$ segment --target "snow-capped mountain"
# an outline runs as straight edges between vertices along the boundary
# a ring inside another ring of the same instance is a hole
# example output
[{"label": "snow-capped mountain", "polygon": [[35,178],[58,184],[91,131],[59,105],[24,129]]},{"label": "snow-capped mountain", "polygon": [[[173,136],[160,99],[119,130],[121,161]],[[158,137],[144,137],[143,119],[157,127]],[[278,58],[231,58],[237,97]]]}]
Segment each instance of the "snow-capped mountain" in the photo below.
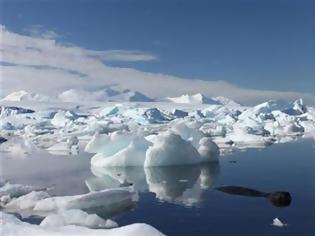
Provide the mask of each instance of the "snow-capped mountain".
[{"label": "snow-capped mountain", "polygon": [[229,103],[232,105],[237,103],[227,98],[222,97],[210,98],[200,93],[196,93],[198,94],[189,95],[191,94],[185,94],[178,97],[167,97],[166,100],[174,103],[191,104],[196,104],[194,105],[201,104],[208,104],[221,105],[225,105]]},{"label": "snow-capped mountain", "polygon": [[154,101],[154,100],[137,91],[125,90],[122,91],[116,90],[109,88],[104,88],[104,89],[92,91],[85,90],[79,89],[70,89],[63,92],[58,96],[59,100],[63,101],[64,102],[78,102],[83,100],[86,101],[110,102],[150,102]]},{"label": "snow-capped mountain", "polygon": [[23,90],[19,91],[13,92],[8,95],[2,99],[0,100],[3,101],[15,101],[13,102],[22,101],[31,101],[44,102],[48,102],[54,100],[46,96],[41,94],[35,93],[30,93]]},{"label": "snow-capped mountain", "polygon": [[215,101],[220,104],[228,106],[237,107],[241,106],[242,105],[233,100],[222,96],[217,96],[219,97],[214,97],[210,98],[214,101]]}]

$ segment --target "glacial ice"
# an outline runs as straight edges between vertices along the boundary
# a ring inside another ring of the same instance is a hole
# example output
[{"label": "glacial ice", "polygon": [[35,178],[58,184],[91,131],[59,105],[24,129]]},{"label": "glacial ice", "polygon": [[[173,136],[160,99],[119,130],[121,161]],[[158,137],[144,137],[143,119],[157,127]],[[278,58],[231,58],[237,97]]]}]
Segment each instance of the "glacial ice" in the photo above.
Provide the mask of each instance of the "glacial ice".
[{"label": "glacial ice", "polygon": [[74,209],[89,210],[99,208],[105,209],[108,211],[112,211],[113,208],[118,208],[133,205],[133,202],[136,201],[136,194],[131,190],[118,188],[116,189],[108,189],[104,190],[80,195],[70,196],[59,196],[46,198],[41,200],[37,201],[33,209],[34,211],[43,212],[54,212],[62,210]]},{"label": "glacial ice", "polygon": [[[213,142],[219,147],[220,151],[252,147],[263,147],[271,144],[293,140],[297,137],[312,136],[315,132],[315,109],[304,104],[303,100],[299,99],[291,103],[279,101],[268,101],[252,107],[244,106],[225,98],[212,98],[211,104],[206,104],[203,95],[187,96],[188,103],[154,102],[104,103],[84,103],[84,105],[78,105],[70,103],[45,103],[33,101],[32,106],[22,107],[23,101],[12,102],[7,106],[8,101],[2,101],[0,121],[0,136],[6,139],[17,137],[22,137],[31,145],[27,146],[46,150],[55,154],[76,154],[79,145],[86,145],[85,152],[94,153],[93,164],[99,166],[144,166],[148,163],[163,164],[156,158],[152,159],[152,155],[159,156],[163,158],[173,156],[173,161],[169,161],[169,165],[178,159],[177,164],[186,163],[199,163],[205,160],[211,161],[215,160],[216,147]],[[175,145],[187,144],[189,150],[188,154],[197,158],[188,157],[179,159],[173,155],[180,152],[180,146],[169,149],[169,153],[162,147],[166,142],[163,137]],[[1,150],[10,152],[16,156],[24,156],[14,151],[5,141]],[[171,139],[165,135],[168,131],[181,137]],[[20,148],[28,153],[33,151],[33,149]],[[207,154],[211,154],[212,158],[204,159]],[[192,103],[193,100],[198,102],[203,104]],[[110,90],[110,96],[114,96]]]},{"label": "glacial ice", "polygon": [[152,146],[148,148],[144,165],[145,167],[156,166],[161,166],[182,165],[195,164],[199,163],[199,154],[198,152],[189,141],[184,140],[178,135],[168,131],[157,136],[157,139]]},{"label": "glacial ice", "polygon": [[[108,147],[108,152],[112,152],[108,155],[105,154],[107,153],[99,153],[92,157],[91,162],[92,165],[97,166],[143,166],[144,163],[146,158],[146,151],[150,144],[147,140],[142,137],[134,137],[136,138],[132,139],[128,145],[115,153],[113,150],[109,150],[113,147]],[[113,142],[111,146],[115,145]],[[117,141],[118,145],[120,141]]]},{"label": "glacial ice", "polygon": [[8,196],[10,199],[19,197],[34,191],[38,191],[45,190],[45,188],[36,187],[34,186],[30,186],[18,184],[10,184],[12,183],[2,181],[3,186],[0,187],[0,198],[2,198],[4,196]]}]

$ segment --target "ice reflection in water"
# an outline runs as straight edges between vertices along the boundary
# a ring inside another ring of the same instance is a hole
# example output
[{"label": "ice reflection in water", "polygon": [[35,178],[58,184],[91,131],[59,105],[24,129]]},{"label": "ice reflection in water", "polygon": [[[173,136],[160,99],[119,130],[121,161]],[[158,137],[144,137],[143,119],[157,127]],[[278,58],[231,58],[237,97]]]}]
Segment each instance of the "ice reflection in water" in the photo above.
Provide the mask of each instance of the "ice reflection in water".
[{"label": "ice reflection in water", "polygon": [[90,191],[99,191],[99,190],[113,187],[124,186],[132,184],[137,191],[144,192],[148,191],[154,193],[158,200],[186,206],[191,206],[198,205],[202,200],[202,192],[207,189],[212,187],[219,173],[219,164],[207,164],[209,165],[187,166],[165,167],[159,167],[145,168],[139,167],[117,168],[92,168],[92,173],[98,177],[86,179],[86,183]]}]

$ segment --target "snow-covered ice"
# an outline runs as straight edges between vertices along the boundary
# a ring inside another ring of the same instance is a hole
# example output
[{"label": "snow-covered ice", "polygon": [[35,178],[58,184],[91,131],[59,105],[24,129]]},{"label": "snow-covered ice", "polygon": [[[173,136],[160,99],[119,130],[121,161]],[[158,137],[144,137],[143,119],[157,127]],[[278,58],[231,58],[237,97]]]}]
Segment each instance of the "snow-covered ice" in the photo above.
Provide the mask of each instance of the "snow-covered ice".
[{"label": "snow-covered ice", "polygon": [[[93,100],[82,104],[57,102],[38,102],[33,100],[32,103],[25,103],[25,99],[15,99],[15,97],[24,97],[25,93],[19,92],[1,101],[0,136],[6,139],[17,136],[25,139],[30,152],[35,148],[45,149],[54,154],[74,155],[78,153],[79,145],[87,144],[84,151],[95,154],[92,160],[92,165],[101,166],[138,166],[194,164],[207,161],[216,161],[218,150],[223,153],[227,150],[233,150],[247,148],[261,148],[276,143],[291,141],[299,137],[315,135],[315,108],[304,104],[303,100],[299,99],[291,103],[273,100],[262,103],[252,107],[241,105],[229,99],[220,97],[208,99],[201,94],[181,96],[172,101],[153,102],[126,102],[122,99],[118,99],[119,103],[115,102],[101,103]],[[99,94],[105,93],[106,98],[118,96],[131,91],[118,91],[107,88]],[[13,153],[14,149],[4,143],[1,149]],[[67,91],[73,93],[80,93],[80,91]]]},{"label": "snow-covered ice", "polygon": [[105,220],[95,214],[89,214],[81,210],[77,209],[73,209],[71,210],[59,211],[59,212],[55,214],[51,214],[44,218],[40,225],[43,226],[51,228],[55,227],[59,227],[69,225],[73,225],[82,226],[90,228],[114,228],[119,227],[117,223],[111,220]]},{"label": "snow-covered ice", "polygon": [[0,211],[0,220],[1,222],[0,235],[13,236],[23,236],[27,235],[38,236],[59,236],[63,235],[74,236],[78,236],[82,235],[87,236],[99,236],[103,235],[110,236],[124,236],[122,235],[131,236],[146,235],[159,236],[164,235],[152,226],[142,223],[137,223],[117,228],[111,229],[90,229],[86,227],[71,225],[67,226],[53,227],[52,228],[38,225],[31,224],[23,222],[14,216]]}]

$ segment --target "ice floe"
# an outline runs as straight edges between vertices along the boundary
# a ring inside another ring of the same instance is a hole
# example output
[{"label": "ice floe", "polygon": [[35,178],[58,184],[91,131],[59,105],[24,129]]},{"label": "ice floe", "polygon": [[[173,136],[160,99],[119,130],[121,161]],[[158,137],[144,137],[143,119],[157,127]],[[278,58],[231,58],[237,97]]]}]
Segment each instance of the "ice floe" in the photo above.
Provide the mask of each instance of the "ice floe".
[{"label": "ice floe", "polygon": [[46,236],[57,236],[63,235],[74,236],[78,236],[82,235],[87,236],[99,236],[103,235],[114,236],[121,236],[126,235],[130,236],[147,235],[157,236],[164,235],[153,227],[149,225],[142,223],[137,223],[112,229],[90,229],[86,227],[78,226],[74,225],[55,227],[49,227],[38,225],[30,224],[22,221],[17,218],[13,215],[2,212],[0,212],[1,226],[0,231],[0,235],[13,236],[22,236],[26,235],[39,236],[45,235]]},{"label": "ice floe", "polygon": [[102,219],[102,218],[95,214],[89,214],[81,210],[77,209],[73,209],[71,210],[59,211],[59,212],[55,214],[51,214],[44,218],[44,219],[40,224],[40,226],[48,227],[50,228],[54,228],[69,225],[74,225],[86,227],[91,228],[106,228],[106,229],[119,227],[118,226],[118,224],[110,219],[106,220]]},{"label": "ice floe", "polygon": [[[205,160],[212,161],[216,160],[216,144],[222,154],[227,150],[233,150],[247,148],[260,148],[276,143],[292,141],[299,137],[312,137],[315,132],[315,107],[307,106],[300,98],[292,103],[272,100],[251,107],[241,105],[229,99],[221,97],[211,99],[210,105],[202,94],[180,96],[172,102],[126,102],[99,103],[91,101],[82,105],[63,103],[41,103],[21,108],[22,101],[18,101],[14,104],[6,105],[7,101],[2,101],[0,121],[0,136],[6,139],[10,136],[23,138],[37,148],[44,149],[54,154],[76,155],[80,145],[87,143],[84,151],[95,154],[92,160],[95,165],[114,166],[119,166],[183,164],[187,163],[194,164]],[[106,89],[105,93],[107,97],[114,97],[133,92],[127,91],[114,92]],[[186,157],[179,158],[182,149],[188,151]],[[8,148],[7,152],[11,152],[9,145],[1,149]],[[204,159],[205,155],[211,155],[211,158]],[[163,148],[162,145],[168,145],[168,149]],[[165,158],[172,157],[172,161]],[[162,164],[162,158],[166,159]],[[173,149],[169,148],[174,145]]]},{"label": "ice floe", "polygon": [[273,221],[272,225],[278,227],[283,227],[288,225],[284,223],[283,223],[280,219],[276,218],[274,219],[273,220]]}]

